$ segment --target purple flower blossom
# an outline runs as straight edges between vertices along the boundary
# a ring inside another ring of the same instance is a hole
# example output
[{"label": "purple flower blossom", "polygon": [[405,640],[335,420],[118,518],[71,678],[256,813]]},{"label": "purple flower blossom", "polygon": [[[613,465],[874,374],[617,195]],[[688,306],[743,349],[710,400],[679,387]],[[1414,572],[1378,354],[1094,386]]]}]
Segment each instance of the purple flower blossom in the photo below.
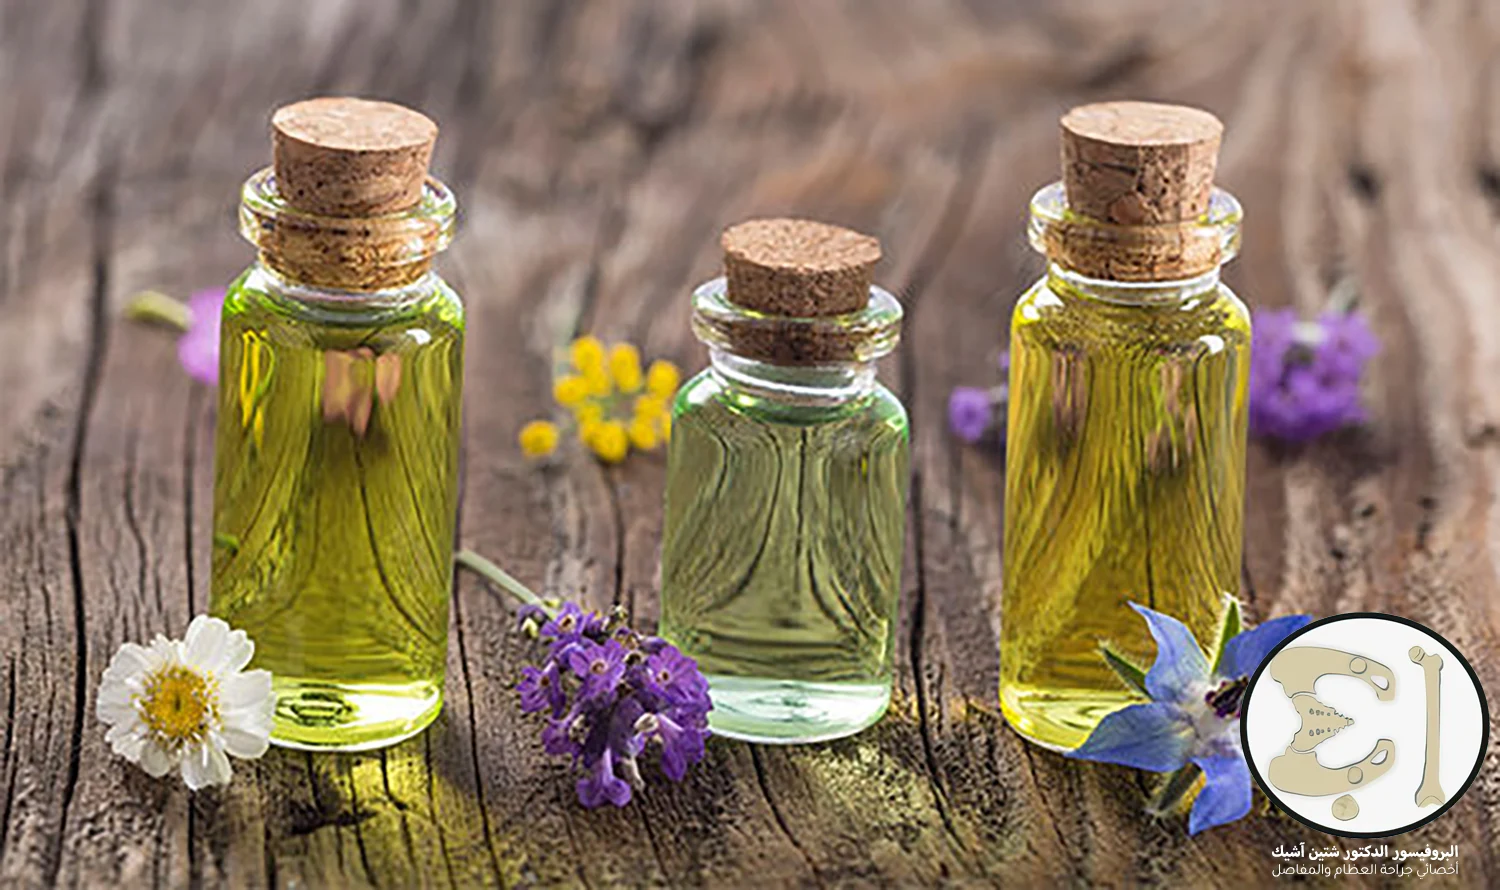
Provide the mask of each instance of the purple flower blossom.
[{"label": "purple flower blossom", "polygon": [[[688,767],[704,758],[708,712],[712,707],[707,683],[694,661],[663,640],[633,632],[618,613],[608,618],[567,603],[539,629],[538,636],[549,648],[544,664],[525,668],[518,689],[524,713],[546,713],[548,719],[541,736],[546,753],[567,757],[586,772],[575,787],[580,803],[591,808],[607,803],[623,807],[643,785],[638,758],[647,751],[659,747],[663,774],[673,781],[682,781]],[[534,607],[522,609],[522,624],[534,627],[545,612]]]},{"label": "purple flower blossom", "polygon": [[[1155,772],[1171,772],[1192,765],[1204,772],[1207,781],[1191,809],[1189,834],[1237,820],[1249,812],[1252,797],[1251,778],[1240,743],[1240,708],[1249,677],[1272,649],[1311,620],[1307,615],[1282,616],[1226,639],[1216,664],[1211,664],[1189,629],[1179,620],[1138,605],[1131,605],[1147,622],[1158,649],[1154,665],[1139,681],[1150,702],[1130,705],[1106,716],[1082,745],[1069,753],[1069,757],[1112,763]],[[1238,627],[1239,611],[1236,603],[1226,614],[1226,631]]]},{"label": "purple flower blossom", "polygon": [[970,444],[978,444],[991,430],[998,430],[1002,441],[1008,400],[1008,377],[1010,366],[1009,351],[1003,351],[998,355],[997,366],[1002,383],[988,389],[969,386],[958,386],[951,391],[948,406],[948,419],[950,428],[959,439]]},{"label": "purple flower blossom", "polygon": [[1301,323],[1292,310],[1256,312],[1249,378],[1251,429],[1259,435],[1291,441],[1306,441],[1345,426],[1361,423],[1367,418],[1360,400],[1360,381],[1368,361],[1379,351],[1379,342],[1361,314],[1328,312],[1315,322]]},{"label": "purple flower blossom", "polygon": [[653,714],[644,714],[635,727],[645,738],[661,742],[663,772],[674,781],[681,781],[688,767],[704,757],[704,743],[710,733],[705,729],[679,723],[673,719],[673,712],[661,712]]},{"label": "purple flower blossom", "polygon": [[974,387],[960,386],[952,390],[948,405],[948,417],[950,427],[959,438],[971,444],[976,443],[982,438],[991,425],[994,414],[989,393],[985,390]]},{"label": "purple flower blossom", "polygon": [[569,649],[568,662],[574,673],[583,682],[577,694],[580,702],[601,702],[612,698],[626,669],[625,661],[626,649],[613,638],[601,643],[585,640]]},{"label": "purple flower blossom", "polygon": [[698,670],[695,661],[670,646],[649,655],[645,668],[641,673],[644,692],[663,705],[687,705],[700,700],[708,695],[708,683]]},{"label": "purple flower blossom", "polygon": [[523,667],[523,679],[518,685],[517,689],[521,697],[521,705],[523,713],[534,713],[545,709],[550,711],[553,717],[560,717],[566,707],[566,698],[563,691],[560,672],[555,662],[550,662],[543,668],[529,666]]},{"label": "purple flower blossom", "polygon": [[576,790],[579,801],[587,808],[594,808],[607,801],[618,807],[624,807],[632,799],[632,790],[630,784],[616,775],[614,771],[614,753],[606,746],[586,777],[578,780]]},{"label": "purple flower blossom", "polygon": [[225,296],[225,289],[203,289],[192,294],[188,306],[192,321],[178,343],[179,362],[189,375],[206,384],[216,385],[219,369],[220,323],[222,306]]}]

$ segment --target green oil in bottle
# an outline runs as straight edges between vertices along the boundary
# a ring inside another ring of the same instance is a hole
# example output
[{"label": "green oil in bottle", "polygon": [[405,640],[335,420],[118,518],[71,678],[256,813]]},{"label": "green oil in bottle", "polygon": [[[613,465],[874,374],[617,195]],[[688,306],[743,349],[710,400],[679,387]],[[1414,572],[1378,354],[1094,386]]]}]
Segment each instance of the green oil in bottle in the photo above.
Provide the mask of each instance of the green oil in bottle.
[{"label": "green oil in bottle", "polygon": [[850,230],[803,220],[755,220],[730,228],[724,235],[726,277],[705,284],[694,293],[694,333],[709,346],[711,366],[684,385],[675,399],[668,465],[662,561],[662,635],[696,660],[711,685],[713,732],[740,739],[776,743],[811,742],[851,735],[880,719],[890,700],[902,561],[908,475],[908,419],[900,401],[875,379],[875,360],[891,351],[899,338],[901,309],[894,297],[870,283],[871,268],[879,257],[878,241]]},{"label": "green oil in bottle", "polygon": [[870,723],[883,712],[890,696],[908,469],[908,420],[899,402],[883,388],[848,404],[831,407],[792,407],[730,390],[708,370],[684,386],[674,406],[663,560],[663,634],[700,663],[713,688],[715,732],[808,740]]},{"label": "green oil in bottle", "polygon": [[256,646],[252,666],[270,670],[277,699],[272,743],[316,750],[359,750],[392,744],[423,729],[441,710],[447,646],[462,396],[463,310],[457,294],[430,269],[431,257],[449,241],[455,208],[451,193],[425,173],[435,127],[415,112],[385,103],[335,98],[283,108],[272,121],[279,140],[298,139],[292,152],[279,142],[276,167],[253,176],[242,193],[241,231],[260,248],[260,259],[230,287],[223,306],[216,447],[211,612],[247,634]]},{"label": "green oil in bottle", "polygon": [[447,287],[432,287],[399,310],[372,312],[369,307],[320,310],[278,297],[263,275],[249,274],[230,290],[223,314],[219,422],[217,439],[213,611],[256,642],[256,666],[271,670],[277,698],[277,743],[349,749],[409,734],[429,722],[441,706],[451,582],[462,374],[462,314],[457,300]]}]

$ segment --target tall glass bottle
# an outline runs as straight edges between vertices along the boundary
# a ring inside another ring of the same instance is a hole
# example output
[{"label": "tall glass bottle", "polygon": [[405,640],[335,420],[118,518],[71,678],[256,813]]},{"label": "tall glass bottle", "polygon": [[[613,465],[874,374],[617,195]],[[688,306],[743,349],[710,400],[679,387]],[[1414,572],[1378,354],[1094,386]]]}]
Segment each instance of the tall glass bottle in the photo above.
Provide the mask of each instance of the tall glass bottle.
[{"label": "tall glass bottle", "polygon": [[431,268],[432,259],[452,238],[456,202],[449,191],[426,172],[437,128],[425,116],[400,106],[354,99],[316,99],[281,108],[272,119],[275,166],[251,176],[242,190],[241,231],[259,250],[258,260],[230,286],[223,310],[215,466],[212,613],[247,632],[257,646],[253,665],[271,670],[278,699],[273,743],[307,749],[359,750],[394,743],[421,730],[441,711],[456,508],[464,313],[457,294]]},{"label": "tall glass bottle", "polygon": [[719,734],[758,742],[808,742],[850,735],[880,719],[890,700],[908,479],[908,421],[901,403],[875,379],[875,361],[895,348],[902,312],[892,295],[871,284],[871,269],[881,254],[875,239],[836,227],[800,220],[756,220],[733,227],[724,234],[726,277],[705,283],[693,294],[693,331],[710,348],[710,367],[682,386],[675,400],[668,468],[662,567],[662,634],[698,662],[712,686],[711,727]]},{"label": "tall glass bottle", "polygon": [[1104,642],[1149,666],[1155,647],[1132,601],[1181,618],[1201,640],[1212,640],[1225,593],[1238,593],[1241,568],[1250,324],[1245,306],[1219,279],[1219,267],[1237,252],[1241,214],[1235,199],[1211,186],[1222,125],[1206,111],[1122,101],[1073,109],[1062,121],[1064,180],[1038,191],[1031,204],[1030,240],[1048,259],[1048,273],[1020,298],[1012,318],[1001,644],[1001,704],[1008,721],[1028,739],[1056,748],[1076,748],[1104,715],[1133,701],[1097,651]]}]

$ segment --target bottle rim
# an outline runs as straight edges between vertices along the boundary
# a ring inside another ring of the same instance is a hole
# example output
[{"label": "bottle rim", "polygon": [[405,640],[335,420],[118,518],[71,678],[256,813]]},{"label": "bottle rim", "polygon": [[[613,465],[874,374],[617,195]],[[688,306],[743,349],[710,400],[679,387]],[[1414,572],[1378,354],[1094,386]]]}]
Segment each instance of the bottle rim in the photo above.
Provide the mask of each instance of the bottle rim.
[{"label": "bottle rim", "polygon": [[1096,280],[1143,282],[1185,280],[1195,278],[1232,260],[1239,253],[1244,210],[1233,195],[1216,187],[1212,190],[1206,212],[1199,218],[1183,222],[1129,226],[1103,222],[1074,212],[1069,208],[1063,183],[1058,180],[1038,190],[1031,199],[1028,239],[1033,247],[1056,264]]},{"label": "bottle rim", "polygon": [[456,231],[457,201],[452,191],[438,179],[427,177],[419,204],[397,213],[365,217],[331,217],[308,213],[290,205],[277,189],[274,169],[268,166],[251,175],[242,186],[239,223],[241,235],[258,248],[265,260],[284,276],[310,284],[357,290],[377,290],[406,284],[425,273],[435,255],[448,247]]},{"label": "bottle rim", "polygon": [[692,326],[695,336],[708,347],[748,358],[779,365],[818,365],[871,362],[892,352],[899,341],[904,312],[898,299],[884,289],[871,284],[867,304],[855,312],[826,316],[787,316],[764,313],[730,301],[726,277],[720,276],[697,287],[692,294]]}]

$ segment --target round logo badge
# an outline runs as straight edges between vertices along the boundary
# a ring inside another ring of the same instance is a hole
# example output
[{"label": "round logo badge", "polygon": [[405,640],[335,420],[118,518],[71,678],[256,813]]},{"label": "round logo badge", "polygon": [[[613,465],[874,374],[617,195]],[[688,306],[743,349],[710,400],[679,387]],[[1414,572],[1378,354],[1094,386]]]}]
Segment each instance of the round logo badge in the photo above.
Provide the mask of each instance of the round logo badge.
[{"label": "round logo badge", "polygon": [[1316,621],[1289,637],[1265,659],[1245,694],[1241,723],[1242,743],[1252,774],[1273,803],[1311,827],[1345,837],[1381,837],[1407,832],[1441,815],[1466,791],[1478,773],[1489,738],[1488,704],[1472,666],[1445,638],[1415,621],[1379,613],[1350,613]]}]

